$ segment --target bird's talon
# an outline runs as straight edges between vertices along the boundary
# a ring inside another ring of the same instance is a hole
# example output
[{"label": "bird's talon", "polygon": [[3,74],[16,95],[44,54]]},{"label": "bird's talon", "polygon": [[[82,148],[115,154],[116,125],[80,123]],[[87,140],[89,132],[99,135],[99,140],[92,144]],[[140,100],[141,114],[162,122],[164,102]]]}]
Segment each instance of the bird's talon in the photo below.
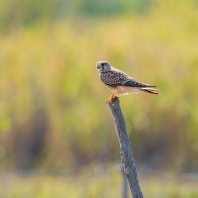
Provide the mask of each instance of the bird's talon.
[{"label": "bird's talon", "polygon": [[107,105],[109,102],[112,102],[112,98],[111,97],[106,101]]},{"label": "bird's talon", "polygon": [[112,101],[109,99],[106,101],[107,104]]},{"label": "bird's talon", "polygon": [[110,98],[106,101],[107,105],[110,101],[111,103],[113,98],[114,99],[118,97],[114,94],[112,94]]}]

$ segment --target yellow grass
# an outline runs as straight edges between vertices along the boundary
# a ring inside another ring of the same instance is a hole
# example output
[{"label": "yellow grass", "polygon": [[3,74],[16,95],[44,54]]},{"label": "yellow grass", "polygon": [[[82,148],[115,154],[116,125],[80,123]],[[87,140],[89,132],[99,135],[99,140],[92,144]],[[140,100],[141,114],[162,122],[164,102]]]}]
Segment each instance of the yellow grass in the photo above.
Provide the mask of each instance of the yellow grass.
[{"label": "yellow grass", "polygon": [[[59,198],[110,198],[108,197],[117,198],[121,198],[121,189],[122,179],[121,174],[116,167],[111,167],[106,170],[100,169],[92,169],[76,173],[65,174],[55,175],[42,175],[37,174],[27,175],[14,175],[16,174],[1,175],[0,186],[0,193],[1,197],[6,198],[52,198],[56,197]],[[168,174],[160,173],[156,174],[145,172],[139,171],[140,175],[139,179],[142,191],[143,191],[144,197],[161,198],[196,198],[198,195],[197,184],[198,186],[198,180],[188,179],[182,178],[178,176],[171,176]]]},{"label": "yellow grass", "polygon": [[46,116],[47,130],[42,146],[41,157],[35,162],[34,167],[52,168],[57,167],[63,167],[100,160],[100,156],[109,156],[105,159],[117,160],[119,155],[118,143],[110,112],[105,102],[110,93],[100,81],[94,64],[100,60],[106,60],[115,67],[123,70],[135,78],[142,82],[158,85],[161,91],[161,96],[151,96],[143,93],[120,98],[135,154],[143,160],[147,157],[155,155],[165,162],[158,165],[164,168],[177,170],[195,170],[197,166],[198,141],[198,109],[197,100],[198,94],[196,86],[198,82],[198,45],[197,41],[198,29],[198,15],[197,8],[187,1],[181,1],[177,4],[171,1],[159,1],[149,12],[142,15],[129,15],[105,18],[83,18],[67,19],[53,23],[41,21],[28,28],[23,27],[8,34],[0,34],[0,106],[1,110],[0,121],[1,148],[0,156],[2,169],[11,169],[15,167],[15,160],[19,159],[16,154],[26,150],[25,146],[28,139],[31,140],[35,120],[40,113],[44,112]]}]

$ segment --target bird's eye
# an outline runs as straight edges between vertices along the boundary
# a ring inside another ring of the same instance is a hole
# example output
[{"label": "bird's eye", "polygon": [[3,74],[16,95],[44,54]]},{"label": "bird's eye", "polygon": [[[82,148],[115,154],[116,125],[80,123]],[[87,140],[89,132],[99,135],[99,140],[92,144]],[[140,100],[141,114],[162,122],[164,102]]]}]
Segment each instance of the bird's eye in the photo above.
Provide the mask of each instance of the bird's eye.
[{"label": "bird's eye", "polygon": [[104,63],[102,63],[101,66],[104,66]]}]

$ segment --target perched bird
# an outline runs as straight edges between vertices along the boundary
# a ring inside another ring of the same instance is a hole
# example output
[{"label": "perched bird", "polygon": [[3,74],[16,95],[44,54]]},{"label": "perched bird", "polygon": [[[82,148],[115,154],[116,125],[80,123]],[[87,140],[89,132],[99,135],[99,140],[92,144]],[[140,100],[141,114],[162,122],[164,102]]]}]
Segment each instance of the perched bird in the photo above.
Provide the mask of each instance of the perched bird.
[{"label": "perched bird", "polygon": [[113,93],[109,99],[108,98],[107,103],[111,101],[114,98],[118,97],[122,95],[126,95],[131,94],[135,92],[137,93],[138,90],[146,92],[152,94],[159,94],[159,90],[154,86],[147,84],[141,83],[139,82],[122,71],[117,69],[113,67],[106,61],[100,61],[96,63],[96,67],[99,72],[99,75],[101,80]]}]

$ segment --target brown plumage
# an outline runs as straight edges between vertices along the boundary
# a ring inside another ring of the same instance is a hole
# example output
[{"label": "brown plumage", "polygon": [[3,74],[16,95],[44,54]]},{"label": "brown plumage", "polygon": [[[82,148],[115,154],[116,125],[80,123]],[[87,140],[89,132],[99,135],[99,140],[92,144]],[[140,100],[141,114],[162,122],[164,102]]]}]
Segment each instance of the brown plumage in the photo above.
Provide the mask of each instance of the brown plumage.
[{"label": "brown plumage", "polygon": [[99,75],[101,80],[113,93],[113,94],[109,99],[107,102],[111,101],[112,98],[121,96],[122,95],[126,95],[131,94],[136,92],[137,94],[138,90],[148,93],[153,94],[159,94],[159,90],[156,88],[157,87],[152,85],[141,83],[139,82],[122,71],[112,67],[107,61],[100,61],[96,63],[96,66],[99,72]]}]

